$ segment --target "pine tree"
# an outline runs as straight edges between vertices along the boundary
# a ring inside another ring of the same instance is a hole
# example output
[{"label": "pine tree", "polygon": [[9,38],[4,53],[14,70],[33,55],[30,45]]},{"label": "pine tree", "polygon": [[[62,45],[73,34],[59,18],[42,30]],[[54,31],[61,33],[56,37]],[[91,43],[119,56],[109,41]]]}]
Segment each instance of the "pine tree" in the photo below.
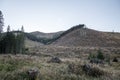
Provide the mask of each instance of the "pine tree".
[{"label": "pine tree", "polygon": [[25,38],[24,33],[24,29],[22,25],[21,30],[21,31],[17,33],[16,40],[16,52],[19,53],[24,53],[25,47],[25,41],[24,43]]},{"label": "pine tree", "polygon": [[3,53],[14,53],[15,40],[15,36],[13,32],[10,31],[10,26],[8,25],[7,31],[6,36],[5,34],[3,41],[4,39],[3,43],[4,42],[3,48],[4,46],[5,52]]},{"label": "pine tree", "polygon": [[[2,36],[1,32],[3,31],[4,21],[2,11],[0,11],[0,42],[2,38]],[[0,46],[1,46],[1,45],[0,44]]]},{"label": "pine tree", "polygon": [[4,37],[5,45],[5,53],[11,53],[11,46],[12,42],[11,44],[11,38],[12,34],[10,32],[10,26],[8,25],[6,36]]},{"label": "pine tree", "polygon": [[0,42],[0,53],[14,53],[15,54],[20,53],[24,53],[25,49],[25,40],[24,42],[25,38],[24,33],[24,29],[22,25],[21,31],[15,31],[17,32],[10,31],[10,27],[8,24],[7,32],[4,36]]},{"label": "pine tree", "polygon": [[22,24],[21,31],[24,32],[24,28]]},{"label": "pine tree", "polygon": [[7,33],[11,32],[10,31],[10,25],[8,25],[7,29]]},{"label": "pine tree", "polygon": [[6,36],[4,37],[5,45],[5,53],[10,53],[10,46],[11,48],[10,43],[11,45],[10,41],[11,43],[10,36],[10,26],[8,24]]},{"label": "pine tree", "polygon": [[3,30],[4,22],[2,11],[0,11],[0,34]]},{"label": "pine tree", "polygon": [[22,52],[20,53],[24,53],[25,51],[25,38],[24,31],[24,27],[22,25],[21,30],[21,46]]}]

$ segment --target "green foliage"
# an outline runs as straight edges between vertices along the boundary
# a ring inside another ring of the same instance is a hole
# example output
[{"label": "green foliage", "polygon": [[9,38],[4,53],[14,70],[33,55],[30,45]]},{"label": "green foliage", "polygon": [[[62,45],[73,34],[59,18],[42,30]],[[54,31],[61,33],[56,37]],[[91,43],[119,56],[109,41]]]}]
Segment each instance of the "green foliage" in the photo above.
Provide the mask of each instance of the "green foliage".
[{"label": "green foliage", "polygon": [[26,65],[29,65],[31,63],[28,61],[26,61],[22,59],[12,59],[11,56],[8,56],[8,57],[0,59],[0,72],[4,72],[2,71],[9,72],[16,71],[18,69]]},{"label": "green foliage", "polygon": [[24,32],[21,31],[17,32],[18,31],[14,32],[11,32],[10,30],[10,26],[9,25],[7,29],[7,33],[5,33],[4,37],[3,35],[0,41],[0,53],[15,53],[13,54],[20,53],[24,53],[25,48],[24,44],[25,46],[24,41],[25,39]]},{"label": "green foliage", "polygon": [[0,73],[0,79],[3,80],[30,80],[26,72],[24,71],[15,71],[11,72],[4,72]]},{"label": "green foliage", "polygon": [[99,49],[98,51],[97,58],[101,60],[105,60],[103,59],[105,58],[103,54]]},{"label": "green foliage", "polygon": [[0,71],[8,71],[6,72],[10,71],[14,71],[16,68],[16,67],[10,64],[0,64]]},{"label": "green foliage", "polygon": [[13,71],[17,69],[16,66],[9,64],[0,64],[0,71],[3,71],[1,70],[6,71]]},{"label": "green foliage", "polygon": [[3,53],[12,53],[13,51],[14,46],[15,48],[14,41],[15,37],[12,32],[7,32],[9,33],[5,33],[7,34],[3,36],[1,41],[0,42],[0,52]]},{"label": "green foliage", "polygon": [[88,59],[93,59],[98,58],[96,59],[104,60],[105,58],[103,54],[100,50],[98,50],[96,55],[92,53],[89,54]]},{"label": "green foliage", "polygon": [[91,53],[90,53],[88,57],[88,59],[92,59],[96,58],[95,54]]}]

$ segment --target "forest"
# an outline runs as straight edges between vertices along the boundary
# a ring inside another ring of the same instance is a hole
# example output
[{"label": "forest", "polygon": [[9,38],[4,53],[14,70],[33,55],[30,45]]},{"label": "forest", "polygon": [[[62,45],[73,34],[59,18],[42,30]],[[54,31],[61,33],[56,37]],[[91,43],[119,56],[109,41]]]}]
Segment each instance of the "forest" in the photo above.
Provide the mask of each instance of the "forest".
[{"label": "forest", "polygon": [[24,43],[25,37],[24,32],[24,28],[22,25],[21,30],[22,31],[12,31],[11,32],[10,27],[8,24],[7,30],[8,31],[3,33],[4,20],[2,12],[0,10],[0,53],[7,54],[12,53],[10,54],[24,53],[25,49],[25,41]]}]

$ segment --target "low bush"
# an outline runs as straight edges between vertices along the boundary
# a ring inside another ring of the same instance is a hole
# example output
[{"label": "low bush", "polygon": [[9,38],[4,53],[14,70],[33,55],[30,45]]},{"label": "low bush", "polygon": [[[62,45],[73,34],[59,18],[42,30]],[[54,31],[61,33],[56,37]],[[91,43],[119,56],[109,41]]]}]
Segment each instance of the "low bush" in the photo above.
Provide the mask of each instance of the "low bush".
[{"label": "low bush", "polygon": [[61,63],[63,61],[59,60],[61,59],[57,57],[53,57],[49,60],[51,61],[47,61],[50,62],[57,63]]},{"label": "low bush", "polygon": [[114,57],[113,62],[118,62],[118,61],[117,57]]},{"label": "low bush", "polygon": [[83,65],[79,64],[69,64],[68,67],[68,72],[73,74],[80,75],[84,75],[84,74],[89,76],[96,77],[104,76],[104,75],[106,72],[97,67],[94,67],[88,64]]},{"label": "low bush", "polygon": [[104,60],[105,58],[103,54],[99,49],[98,51],[97,58],[101,60]]},{"label": "low bush", "polygon": [[82,67],[82,65],[78,64],[77,64],[71,63],[73,64],[69,64],[68,67],[68,72],[79,75],[83,74]]},{"label": "low bush", "polygon": [[104,75],[105,73],[105,72],[97,67],[93,67],[89,65],[85,64],[84,66],[83,64],[83,70],[85,73],[86,74],[93,77],[99,77]]},{"label": "low bush", "polygon": [[88,59],[91,59],[89,60],[93,59],[98,58],[96,59],[104,60],[105,58],[102,52],[100,51],[102,50],[98,50],[96,55],[92,53],[89,54]]}]

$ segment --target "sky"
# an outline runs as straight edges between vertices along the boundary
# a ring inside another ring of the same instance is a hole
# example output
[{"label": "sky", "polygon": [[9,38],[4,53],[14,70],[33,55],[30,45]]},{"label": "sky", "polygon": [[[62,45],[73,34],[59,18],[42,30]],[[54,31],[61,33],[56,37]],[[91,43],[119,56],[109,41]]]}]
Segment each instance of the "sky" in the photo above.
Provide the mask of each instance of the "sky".
[{"label": "sky", "polygon": [[16,30],[20,29],[22,25],[23,25],[26,32],[39,31],[48,33],[51,32],[55,32],[69,29],[70,28],[73,26],[80,24],[84,24],[89,28],[101,31],[107,31],[109,32],[114,30],[116,32],[120,32],[120,0],[0,0],[0,10],[2,11],[4,19],[4,32],[9,24],[11,26],[11,30]]}]

